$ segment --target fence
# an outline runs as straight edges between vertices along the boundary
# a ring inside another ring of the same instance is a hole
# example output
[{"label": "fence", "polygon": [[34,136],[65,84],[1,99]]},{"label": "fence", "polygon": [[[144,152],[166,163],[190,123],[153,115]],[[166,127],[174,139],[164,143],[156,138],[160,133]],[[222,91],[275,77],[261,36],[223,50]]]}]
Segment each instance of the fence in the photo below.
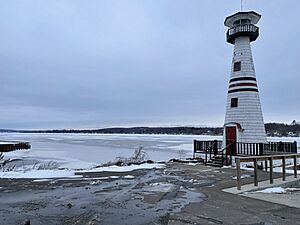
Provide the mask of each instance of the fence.
[{"label": "fence", "polygon": [[276,152],[281,153],[279,152],[290,153],[297,153],[297,142],[295,141],[293,142],[269,142],[269,143],[264,145],[264,152],[266,153],[270,152],[271,153]]},{"label": "fence", "polygon": [[270,184],[273,184],[273,160],[282,160],[282,178],[284,182],[286,179],[286,159],[289,158],[293,158],[294,163],[293,167],[294,171],[294,178],[297,178],[297,160],[300,156],[300,154],[282,154],[284,155],[280,155],[260,156],[240,157],[235,158],[236,162],[237,176],[237,189],[241,191],[241,174],[240,163],[243,162],[253,162],[254,164],[254,186],[258,186],[258,166],[257,162],[260,161],[265,161],[265,166],[266,172],[268,167],[267,165],[269,160],[270,181]]},{"label": "fence", "polygon": [[222,146],[222,141],[215,140],[205,141],[200,141],[194,140],[194,152],[193,156],[195,159],[195,154],[198,153],[207,153],[207,151],[213,148],[218,149],[220,149]]}]

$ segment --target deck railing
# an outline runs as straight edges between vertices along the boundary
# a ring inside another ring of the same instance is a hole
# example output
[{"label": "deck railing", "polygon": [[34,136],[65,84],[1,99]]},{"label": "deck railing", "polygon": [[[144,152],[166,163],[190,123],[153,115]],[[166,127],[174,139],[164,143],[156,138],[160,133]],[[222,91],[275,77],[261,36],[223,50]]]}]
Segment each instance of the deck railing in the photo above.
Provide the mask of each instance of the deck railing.
[{"label": "deck railing", "polygon": [[270,184],[273,184],[274,179],[273,178],[273,161],[276,160],[282,160],[282,180],[285,181],[286,179],[286,159],[290,159],[292,158],[294,163],[293,164],[294,178],[297,178],[297,160],[300,156],[300,154],[281,154],[283,155],[278,155],[260,156],[240,157],[236,157],[235,159],[236,163],[237,175],[237,189],[241,191],[241,165],[239,165],[243,162],[247,163],[248,162],[253,162],[254,166],[254,186],[258,186],[258,161],[265,161],[265,169],[267,172],[268,166],[268,160],[269,162],[269,168]]},{"label": "deck railing", "polygon": [[195,154],[200,153],[206,153],[207,151],[208,150],[213,148],[213,147],[218,150],[219,149],[221,149],[222,145],[222,141],[216,140],[202,141],[194,140],[194,152],[193,156],[195,159]]},{"label": "deck railing", "polygon": [[286,153],[297,153],[297,143],[296,141],[294,142],[279,142],[259,143],[248,143],[236,142],[236,151],[235,155],[239,155],[241,156],[245,155],[258,156],[277,153],[275,154]]},{"label": "deck railing", "polygon": [[251,155],[256,156],[263,155],[264,148],[264,144],[262,143],[247,143],[237,142],[236,145],[236,151],[235,155]]},{"label": "deck railing", "polygon": [[269,142],[269,143],[264,145],[264,152],[266,153],[271,152],[276,152],[281,153],[279,152],[288,153],[297,153],[297,142],[295,141],[293,142]]},{"label": "deck railing", "polygon": [[287,154],[297,154],[297,142],[280,142],[258,143],[250,143],[236,142],[232,142],[224,148],[222,150],[222,141],[215,140],[211,141],[200,141],[194,140],[194,151],[193,158],[198,153],[206,154],[204,160],[206,163],[213,158],[213,156],[219,155],[222,159],[222,165],[230,165],[232,161],[232,156],[257,156]]}]

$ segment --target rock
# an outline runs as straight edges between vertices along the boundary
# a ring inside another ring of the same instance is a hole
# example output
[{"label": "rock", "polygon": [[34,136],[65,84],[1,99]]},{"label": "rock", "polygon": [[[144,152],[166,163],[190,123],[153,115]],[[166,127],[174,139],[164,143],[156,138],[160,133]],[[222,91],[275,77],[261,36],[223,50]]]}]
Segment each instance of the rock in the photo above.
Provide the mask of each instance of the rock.
[{"label": "rock", "polygon": [[119,161],[114,164],[117,166],[123,166],[125,164],[121,161]]},{"label": "rock", "polygon": [[23,224],[26,225],[30,225],[31,224],[30,220],[28,220]]},{"label": "rock", "polygon": [[68,203],[67,206],[69,209],[72,208],[73,205],[70,203]]}]

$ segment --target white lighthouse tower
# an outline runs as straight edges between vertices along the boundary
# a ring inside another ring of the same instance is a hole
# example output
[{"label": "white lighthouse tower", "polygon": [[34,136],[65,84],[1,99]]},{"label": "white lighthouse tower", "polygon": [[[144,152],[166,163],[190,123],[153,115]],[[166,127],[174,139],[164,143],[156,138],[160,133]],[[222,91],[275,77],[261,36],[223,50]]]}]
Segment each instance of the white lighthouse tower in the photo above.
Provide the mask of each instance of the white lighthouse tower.
[{"label": "white lighthouse tower", "polygon": [[225,26],[229,28],[227,32],[227,42],[228,42],[234,45],[234,49],[232,62],[231,73],[228,89],[226,112],[224,127],[224,144],[227,145],[233,142],[256,143],[267,143],[266,135],[260,101],[259,94],[253,61],[250,42],[255,41],[259,35],[259,29],[256,25],[262,16],[253,11],[247,12],[239,12],[227,17],[224,22]]}]

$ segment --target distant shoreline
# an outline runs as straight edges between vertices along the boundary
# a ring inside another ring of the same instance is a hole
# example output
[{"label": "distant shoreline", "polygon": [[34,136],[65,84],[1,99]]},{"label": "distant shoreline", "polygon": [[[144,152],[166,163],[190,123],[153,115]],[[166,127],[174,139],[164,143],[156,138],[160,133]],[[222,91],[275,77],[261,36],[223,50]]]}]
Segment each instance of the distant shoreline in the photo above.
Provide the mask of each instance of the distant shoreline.
[{"label": "distant shoreline", "polygon": [[[201,127],[179,126],[175,126],[173,127],[114,127],[110,128],[90,129],[58,129],[36,130],[29,130],[7,129],[0,129],[0,133],[55,133],[75,133],[98,134],[155,134],[178,135],[206,135],[219,136],[223,135],[223,127]],[[300,137],[300,123],[289,124],[291,125],[280,123],[267,123],[265,125],[267,136],[274,137]]]}]

